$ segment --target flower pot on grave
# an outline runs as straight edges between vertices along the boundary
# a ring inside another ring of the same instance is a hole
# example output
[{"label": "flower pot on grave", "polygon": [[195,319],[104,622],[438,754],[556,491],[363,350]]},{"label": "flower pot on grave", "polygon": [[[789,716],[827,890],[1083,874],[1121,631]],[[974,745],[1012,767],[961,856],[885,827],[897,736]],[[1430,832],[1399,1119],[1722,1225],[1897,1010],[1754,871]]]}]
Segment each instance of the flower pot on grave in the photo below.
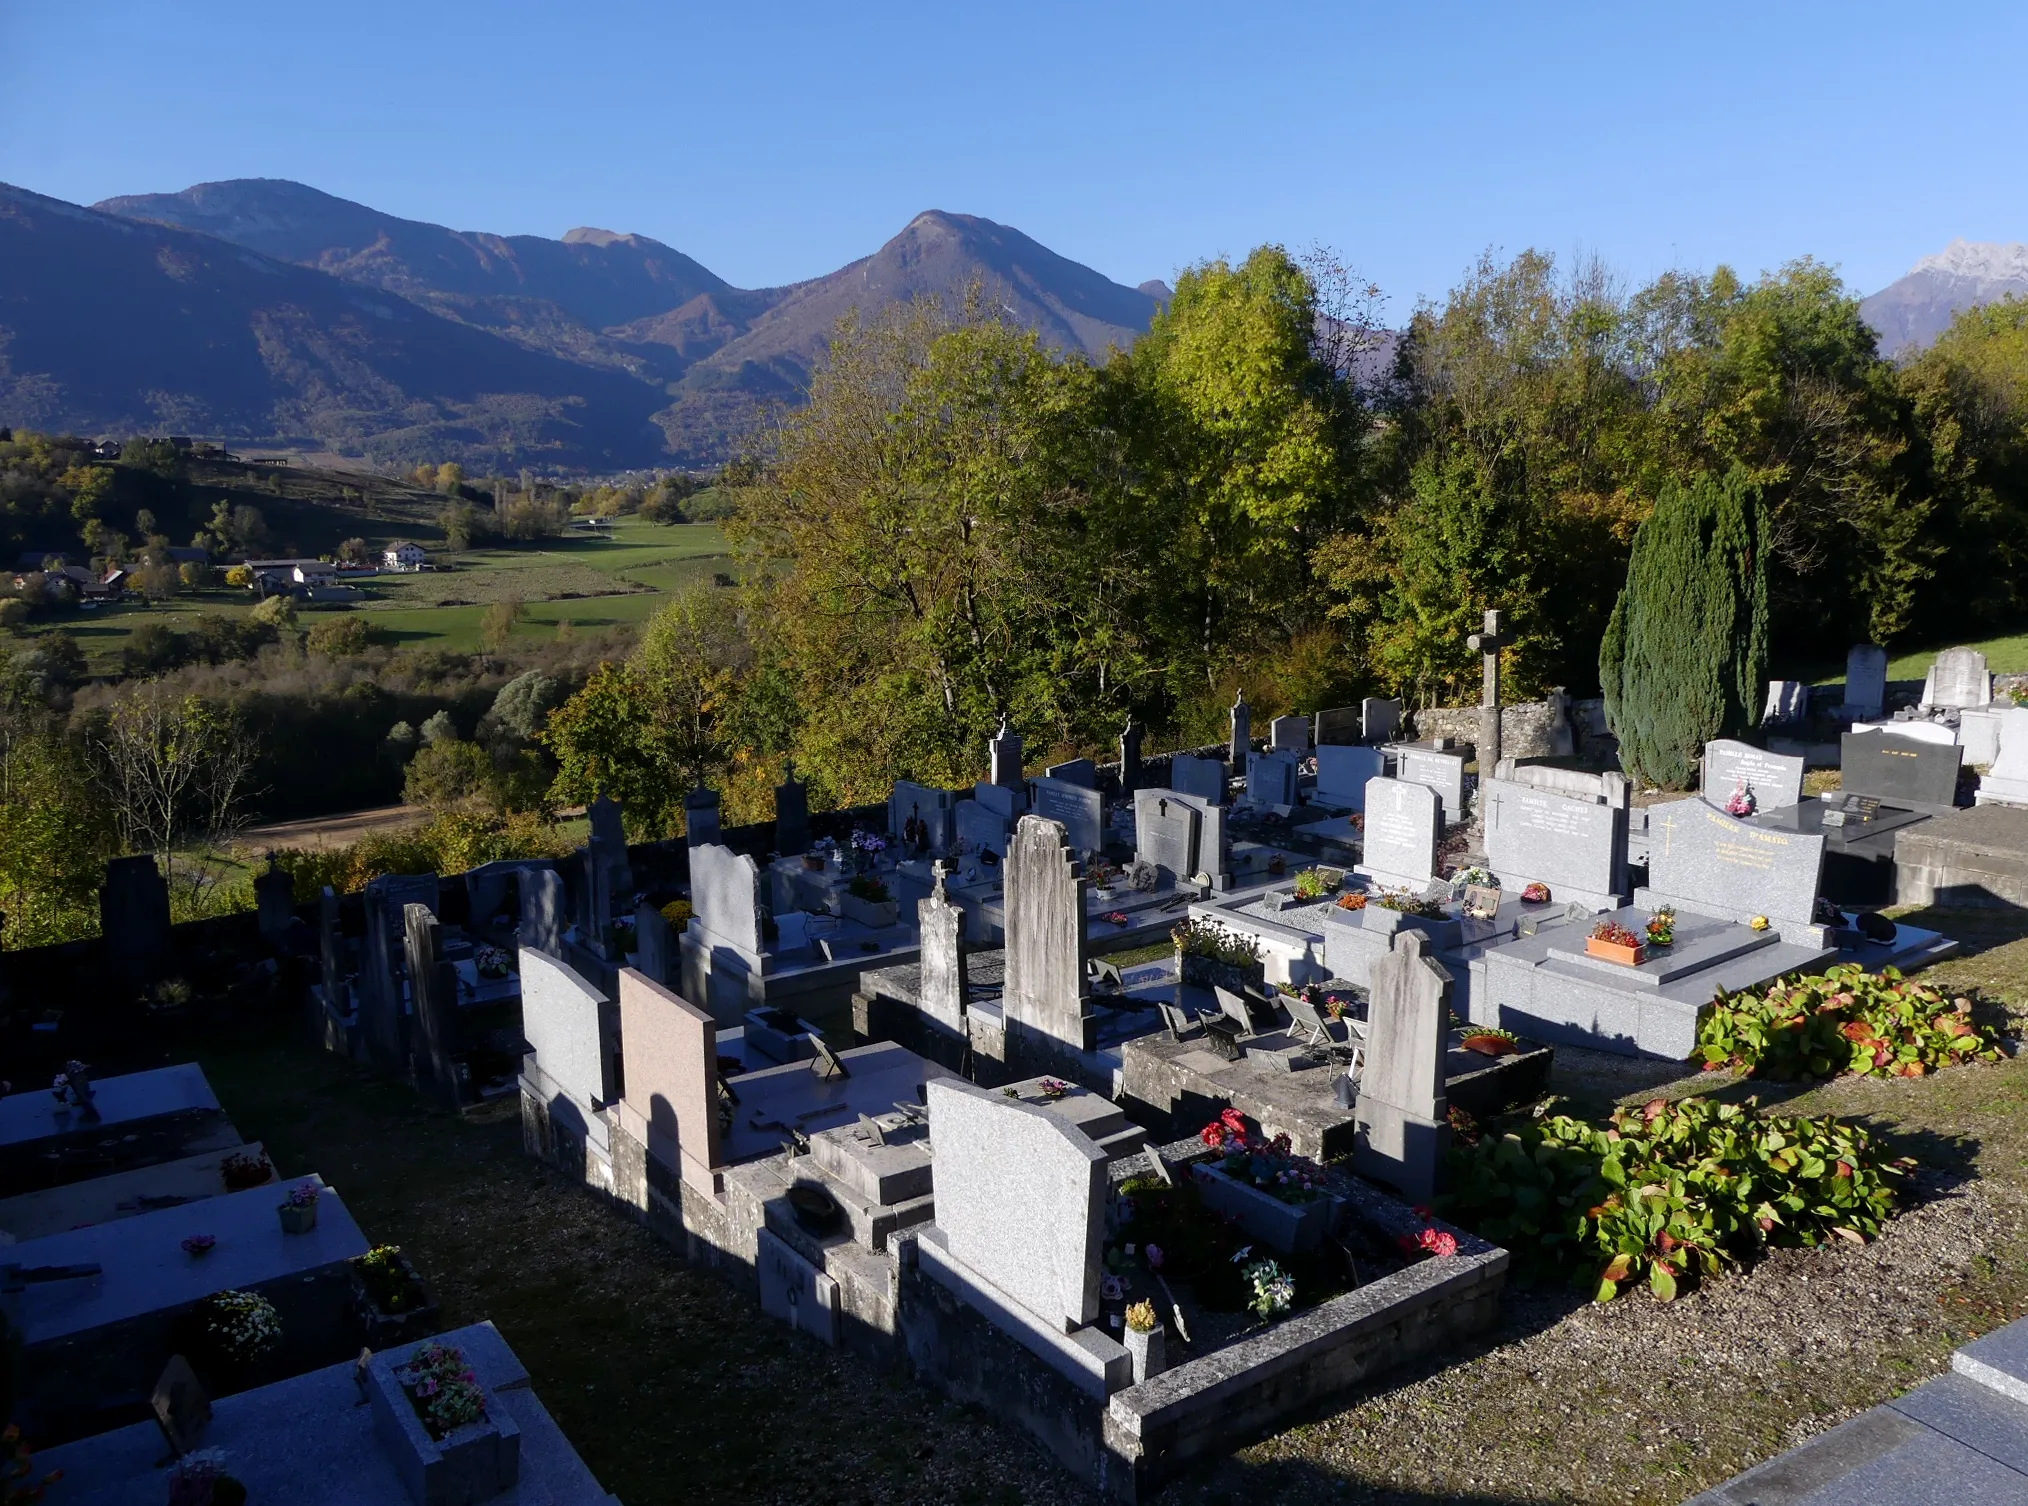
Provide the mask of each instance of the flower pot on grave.
[{"label": "flower pot on grave", "polygon": [[822,872],[825,867],[825,859],[822,854],[810,853],[803,855],[801,861],[805,870],[813,872]]},{"label": "flower pot on grave", "polygon": [[1586,954],[1622,966],[1634,967],[1646,961],[1646,946],[1637,944],[1623,944],[1596,937],[1586,937]]},{"label": "flower pot on grave", "polygon": [[318,1206],[315,1201],[301,1204],[283,1203],[277,1206],[282,1231],[286,1234],[303,1234],[312,1231],[317,1225]]},{"label": "flower pot on grave", "polygon": [[440,1305],[430,1295],[405,1253],[390,1257],[401,1278],[393,1285],[409,1294],[398,1308],[385,1307],[369,1288],[356,1260],[352,1265],[351,1278],[354,1310],[365,1346],[379,1352],[441,1331]]},{"label": "flower pot on grave", "polygon": [[1131,1359],[1133,1382],[1139,1384],[1162,1372],[1166,1368],[1165,1357],[1164,1331],[1160,1326],[1144,1332],[1129,1326],[1124,1331],[1124,1345]]},{"label": "flower pot on grave", "polygon": [[481,1385],[485,1400],[485,1418],[455,1429],[439,1439],[431,1437],[403,1384],[403,1371],[391,1354],[378,1354],[368,1363],[367,1382],[376,1436],[415,1506],[467,1506],[495,1498],[518,1483],[520,1430],[492,1388]]},{"label": "flower pot on grave", "polygon": [[899,901],[892,899],[875,902],[862,899],[847,891],[839,895],[840,914],[845,918],[856,922],[870,929],[882,929],[897,924],[899,915]]},{"label": "flower pot on grave", "polygon": [[1206,1207],[1230,1217],[1249,1237],[1283,1253],[1303,1253],[1321,1248],[1332,1226],[1338,1202],[1326,1195],[1301,1203],[1289,1203],[1229,1175],[1213,1163],[1199,1162],[1190,1167],[1197,1179],[1200,1196]]}]

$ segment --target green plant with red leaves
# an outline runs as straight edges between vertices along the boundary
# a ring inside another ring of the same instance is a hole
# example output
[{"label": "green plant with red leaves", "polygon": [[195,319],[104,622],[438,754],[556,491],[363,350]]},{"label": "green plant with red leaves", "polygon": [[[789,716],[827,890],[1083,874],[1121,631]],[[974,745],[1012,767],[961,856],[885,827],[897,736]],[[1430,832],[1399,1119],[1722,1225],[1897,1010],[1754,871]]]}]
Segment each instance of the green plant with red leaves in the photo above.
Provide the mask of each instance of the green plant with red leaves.
[{"label": "green plant with red leaves", "polygon": [[1590,933],[1590,938],[1614,945],[1638,949],[1644,944],[1643,939],[1630,929],[1616,922],[1607,920],[1596,925]]},{"label": "green plant with red leaves", "polygon": [[1695,1097],[1619,1110],[1603,1124],[1551,1113],[1501,1134],[1485,1133],[1475,1144],[1453,1147],[1449,1192],[1438,1205],[1447,1218],[1510,1250],[1524,1273],[1573,1270],[1602,1302],[1638,1283],[1666,1302],[1688,1285],[1774,1245],[1817,1245],[1834,1238],[1860,1244],[1877,1234],[1895,1206],[1898,1182],[1912,1162],[1891,1160],[1875,1148],[1866,1130],[1836,1117],[1763,1116],[1752,1103],[1737,1105]]},{"label": "green plant with red leaves", "polygon": [[1825,1079],[1845,1074],[1918,1077],[1934,1070],[1975,1060],[1997,1060],[2003,1054],[1998,1033],[1975,1018],[1973,1001],[1903,977],[1892,967],[1872,975],[1856,965],[1841,965],[1818,975],[1785,977],[1757,992],[1719,993],[1700,1028],[1695,1057],[1707,1071],[1727,1068],[1777,1081]]}]

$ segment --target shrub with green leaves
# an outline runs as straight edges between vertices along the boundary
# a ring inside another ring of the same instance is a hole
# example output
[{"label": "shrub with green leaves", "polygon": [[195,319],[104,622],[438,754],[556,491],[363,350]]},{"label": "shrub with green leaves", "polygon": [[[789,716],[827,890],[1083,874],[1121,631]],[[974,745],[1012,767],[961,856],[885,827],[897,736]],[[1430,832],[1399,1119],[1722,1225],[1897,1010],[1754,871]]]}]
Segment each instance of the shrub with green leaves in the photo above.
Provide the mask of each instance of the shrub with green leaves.
[{"label": "shrub with green leaves", "polygon": [[1894,1208],[1898,1182],[1911,1162],[1887,1159],[1863,1129],[1840,1118],[1762,1115],[1755,1107],[1694,1097],[1619,1110],[1603,1124],[1554,1113],[1452,1150],[1449,1193],[1438,1204],[1446,1217],[1511,1250],[1519,1272],[1536,1275],[1566,1269],[1593,1283],[1597,1301],[1609,1300],[1630,1284],[1644,1282],[1660,1300],[1672,1300],[1685,1285],[1771,1245],[1816,1245],[1834,1237],[1861,1244],[1878,1232]]},{"label": "shrub with green leaves", "polygon": [[1893,967],[1874,975],[1850,964],[1830,968],[1825,974],[1783,978],[1757,992],[1729,994],[1721,990],[1700,1027],[1695,1057],[1707,1071],[1730,1067],[1745,1074],[1782,1081],[1832,1078],[1844,1074],[1919,1077],[1932,1070],[1974,1060],[1996,1060],[2002,1055],[1997,1032],[1975,1019],[1971,1000],[1904,977]]}]

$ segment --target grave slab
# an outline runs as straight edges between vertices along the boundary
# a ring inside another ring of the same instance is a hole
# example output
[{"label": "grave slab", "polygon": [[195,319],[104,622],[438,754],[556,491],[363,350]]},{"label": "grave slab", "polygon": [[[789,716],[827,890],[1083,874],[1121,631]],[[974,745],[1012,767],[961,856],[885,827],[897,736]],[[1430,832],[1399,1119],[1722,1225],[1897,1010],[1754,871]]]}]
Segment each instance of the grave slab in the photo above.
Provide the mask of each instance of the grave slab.
[{"label": "grave slab", "polygon": [[1847,733],[1841,739],[1842,787],[1846,792],[1876,798],[1885,804],[1939,815],[1954,809],[1963,749],[1955,745],[1919,741],[1900,730]]},{"label": "grave slab", "polygon": [[1812,921],[1823,869],[1824,837],[1768,829],[1730,816],[1697,798],[1649,807],[1649,885],[1635,896],[1644,911],[1667,905],[1688,912],[1744,922],[1763,915],[1789,939],[1822,945],[1822,932]]},{"label": "grave slab", "polygon": [[1925,821],[1894,833],[1895,902],[1906,905],[2028,908],[2028,809],[2000,804],[1985,804]]},{"label": "grave slab", "polygon": [[193,1063],[96,1080],[89,1110],[59,1105],[47,1090],[20,1091],[0,1098],[0,1196],[7,1197],[235,1146],[241,1139],[218,1105],[200,1069]]},{"label": "grave slab", "polygon": [[258,1161],[264,1152],[259,1142],[211,1150],[192,1156],[12,1197],[0,1202],[0,1231],[22,1242],[86,1226],[107,1224],[167,1207],[203,1201],[227,1192],[220,1164],[231,1155]]}]

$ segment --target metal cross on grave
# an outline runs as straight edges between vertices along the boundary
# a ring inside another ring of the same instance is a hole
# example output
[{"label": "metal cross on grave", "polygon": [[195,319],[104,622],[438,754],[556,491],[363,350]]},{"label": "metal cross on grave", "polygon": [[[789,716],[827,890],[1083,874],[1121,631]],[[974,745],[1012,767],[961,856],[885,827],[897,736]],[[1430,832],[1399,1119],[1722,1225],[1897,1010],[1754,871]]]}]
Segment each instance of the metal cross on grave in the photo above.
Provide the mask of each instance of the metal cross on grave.
[{"label": "metal cross on grave", "polygon": [[1511,641],[1502,633],[1501,612],[1495,608],[1484,612],[1482,631],[1468,637],[1468,647],[1483,655],[1483,683],[1479,730],[1478,763],[1482,782],[1493,778],[1501,758],[1501,738],[1500,653]]}]

